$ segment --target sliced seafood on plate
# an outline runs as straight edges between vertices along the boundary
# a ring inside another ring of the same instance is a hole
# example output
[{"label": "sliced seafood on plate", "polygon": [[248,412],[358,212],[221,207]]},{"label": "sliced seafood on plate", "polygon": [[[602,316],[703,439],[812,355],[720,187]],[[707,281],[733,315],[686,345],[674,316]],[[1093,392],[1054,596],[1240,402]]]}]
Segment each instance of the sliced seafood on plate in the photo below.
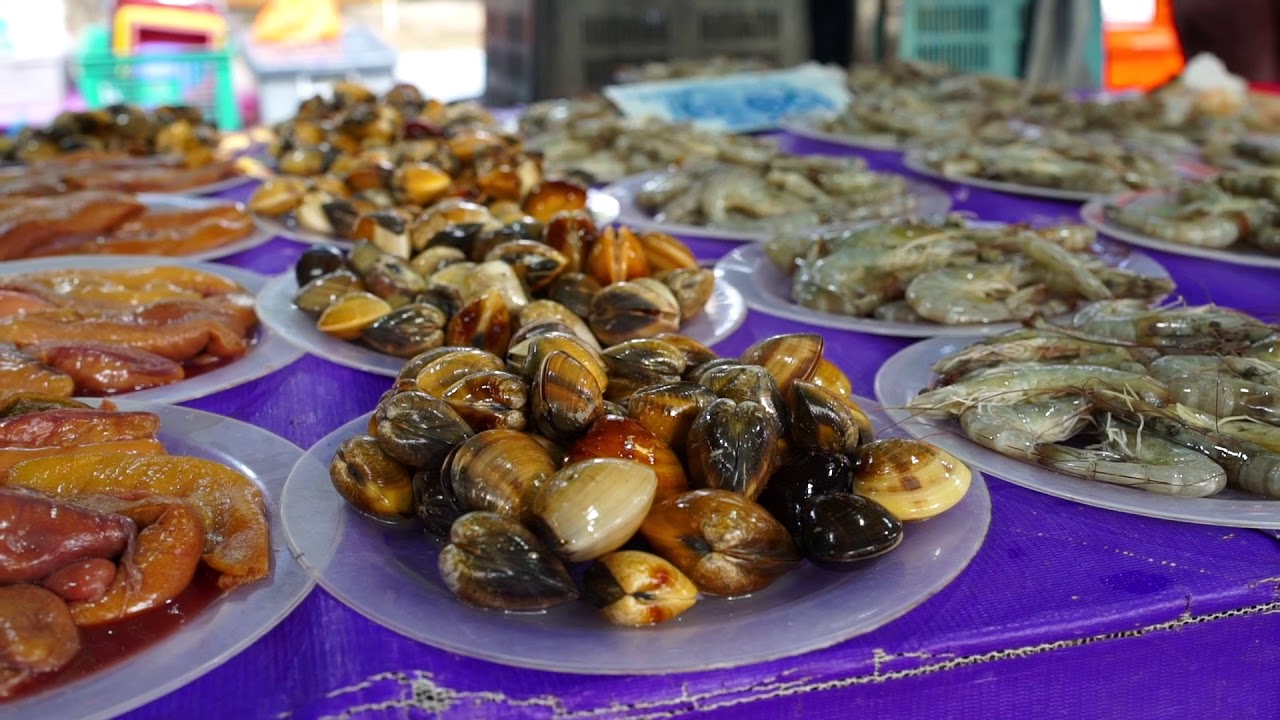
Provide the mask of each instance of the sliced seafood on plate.
[{"label": "sliced seafood on plate", "polygon": [[[400,632],[453,651],[517,665],[588,673],[657,673],[730,666],[822,647],[878,626],[912,608],[955,576],[980,544],[987,522],[986,486],[961,462],[924,441],[876,435],[887,427],[873,402],[852,396],[844,373],[823,357],[823,339],[815,334],[775,336],[758,342],[736,358],[723,358],[682,336],[631,339],[597,350],[570,334],[543,334],[511,347],[505,357],[472,348],[439,348],[411,361],[373,411],[319,442],[297,466],[285,491],[286,526],[291,542],[324,586],[355,609]],[[753,633],[725,632],[725,621],[757,627]],[[768,619],[785,613],[792,621],[775,633]],[[365,560],[360,571],[346,561],[356,547]],[[858,613],[831,612],[833,601],[861,609]],[[624,633],[611,625],[659,627]]]},{"label": "sliced seafood on plate", "polygon": [[134,194],[105,190],[85,190],[59,193],[36,197],[18,196],[0,196],[0,260],[7,261],[62,255],[141,255],[181,257],[194,260],[221,257],[252,248],[269,240],[272,235],[256,227],[252,217],[238,204],[211,199],[149,194]]},{"label": "sliced seafood on plate", "polygon": [[605,187],[605,191],[618,200],[621,208],[620,222],[684,236],[750,241],[765,240],[776,232],[804,230],[830,224],[913,215],[928,216],[945,213],[950,207],[951,197],[934,186],[910,181],[899,175],[871,171],[859,157],[792,156],[779,154],[753,165],[716,163],[630,177]]},{"label": "sliced seafood on plate", "polygon": [[331,361],[378,373],[395,376],[408,359],[439,346],[475,346],[501,355],[519,341],[545,332],[570,333],[592,348],[664,333],[683,333],[704,344],[715,344],[735,331],[745,319],[746,308],[738,291],[716,279],[712,270],[700,267],[689,248],[673,237],[660,233],[635,232],[624,226],[599,227],[582,211],[559,213],[544,225],[522,220],[507,224],[479,222],[489,211],[476,205],[476,222],[460,217],[461,225],[442,220],[427,242],[408,259],[369,242],[360,242],[349,251],[317,245],[303,254],[294,270],[271,281],[258,296],[257,307],[264,322],[301,347]]},{"label": "sliced seafood on plate", "polygon": [[1211,179],[1186,183],[1175,188],[1123,194],[1092,201],[1082,208],[1081,217],[1100,232],[1128,243],[1161,251],[1253,266],[1280,267],[1280,174],[1276,170],[1227,170]]},{"label": "sliced seafood on plate", "polygon": [[1060,316],[1089,301],[1107,298],[1134,298],[1154,303],[1172,292],[1175,286],[1163,268],[1148,257],[1116,245],[1099,243],[1092,230],[1082,224],[1039,228],[972,221],[958,215],[934,220],[904,219],[798,233],[778,234],[769,243],[740,246],[716,263],[717,275],[737,287],[752,308],[807,324],[888,335],[913,336],[993,334],[1010,330],[1033,316]]},{"label": "sliced seafood on plate", "polygon": [[1089,304],[1062,325],[1043,322],[999,336],[963,339],[939,338],[914,345],[890,359],[877,374],[876,388],[889,413],[913,436],[927,437],[969,462],[1011,482],[1087,504],[1161,518],[1227,526],[1280,528],[1280,402],[1280,328],[1234,310],[1213,306],[1171,306],[1151,308],[1135,301],[1115,300]]},{"label": "sliced seafood on plate", "polygon": [[115,396],[125,394],[136,400],[174,402],[196,398],[263,376],[293,361],[302,354],[272,332],[261,328],[253,306],[254,295],[267,282],[261,275],[236,268],[153,257],[63,257],[5,263],[0,273],[0,397],[26,392],[62,397],[81,395]]},{"label": "sliced seafood on plate", "polygon": [[237,421],[189,409],[124,401],[75,400],[28,393],[0,404],[0,521],[10,541],[0,538],[0,621],[6,648],[0,656],[0,714],[27,717],[109,718],[174,689],[219,665],[272,629],[309,591],[313,582],[290,556],[280,520],[280,495],[287,473],[302,453],[296,446],[261,429]]}]

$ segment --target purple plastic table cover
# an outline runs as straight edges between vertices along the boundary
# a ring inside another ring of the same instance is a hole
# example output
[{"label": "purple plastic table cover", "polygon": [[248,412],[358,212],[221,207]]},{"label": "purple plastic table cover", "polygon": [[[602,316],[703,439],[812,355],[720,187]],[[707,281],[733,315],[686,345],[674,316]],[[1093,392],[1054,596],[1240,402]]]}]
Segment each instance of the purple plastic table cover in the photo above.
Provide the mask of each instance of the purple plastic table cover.
[{"label": "purple plastic table cover", "polygon": [[[414,642],[368,621],[318,588],[291,616],[249,649],[191,684],[125,715],[129,718],[568,718],[775,717],[976,718],[1001,717],[1139,718],[1185,716],[1245,718],[1280,718],[1280,535],[1272,531],[1215,528],[1134,516],[1076,504],[991,479],[992,521],[985,545],[969,567],[948,587],[905,616],[871,633],[810,654],[733,669],[667,676],[604,677],[550,673],[473,660]],[[389,381],[308,356],[266,378],[185,404],[258,424],[306,448],[340,425],[372,408]],[[1271,317],[1277,309],[1280,273],[1152,252],[1169,270],[1190,302],[1214,301]],[[827,355],[848,373],[857,392],[870,394],[878,366],[911,340],[819,329],[827,339]],[[991,220],[1074,220],[1076,205],[953,187],[957,208]],[[278,239],[224,261],[265,273],[286,272],[306,246]],[[753,312],[740,330],[715,348],[722,354],[736,354],[758,339],[805,326]],[[848,153],[844,148],[783,137],[782,142],[798,152]],[[861,152],[875,168],[901,170],[896,153]],[[245,200],[253,187],[240,187],[222,195]],[[698,245],[703,259],[729,248]]]}]

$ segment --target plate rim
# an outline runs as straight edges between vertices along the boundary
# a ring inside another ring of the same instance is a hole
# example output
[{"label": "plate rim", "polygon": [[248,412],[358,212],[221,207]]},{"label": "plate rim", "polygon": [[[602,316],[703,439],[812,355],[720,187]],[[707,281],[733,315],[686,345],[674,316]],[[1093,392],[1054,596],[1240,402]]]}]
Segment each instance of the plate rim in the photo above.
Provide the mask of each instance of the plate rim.
[{"label": "plate rim", "polygon": [[[409,358],[402,358],[381,353],[350,342],[325,336],[313,328],[314,322],[298,331],[313,339],[326,341],[322,346],[312,342],[306,342],[294,332],[294,316],[307,317],[292,307],[290,300],[297,288],[292,269],[268,278],[255,296],[255,309],[261,322],[302,354],[307,354],[346,367],[388,377],[396,377]],[[720,343],[738,331],[745,322],[749,313],[748,304],[739,289],[717,277],[712,296],[706,303],[727,306],[726,326],[706,341],[694,336],[700,343],[710,346]],[[705,312],[690,321],[695,322],[706,319],[709,315]],[[682,325],[678,332],[685,333],[687,325]],[[341,343],[341,349],[334,343]]]},{"label": "plate rim", "polygon": [[1226,249],[1203,248],[1163,240],[1112,222],[1105,217],[1104,206],[1114,202],[1132,202],[1140,198],[1170,194],[1167,189],[1149,189],[1149,190],[1118,193],[1093,199],[1081,206],[1079,214],[1083,222],[1092,227],[1098,232],[1120,242],[1151,250],[1187,257],[1218,261],[1251,267],[1280,268],[1280,255],[1267,255],[1258,251],[1248,252],[1234,252]]},{"label": "plate rim", "polygon": [[882,152],[906,153],[910,146],[898,141],[886,141],[880,142],[864,139],[857,136],[831,132],[817,127],[820,123],[836,119],[839,115],[832,113],[820,113],[822,114],[796,115],[785,117],[779,122],[779,130],[803,139],[823,142],[853,149]]},{"label": "plate rim", "polygon": [[[882,364],[875,377],[873,387],[884,411],[902,430],[913,437],[937,440],[940,435],[945,435],[942,446],[975,469],[980,469],[989,476],[1042,494],[1120,513],[1210,526],[1268,529],[1280,529],[1280,500],[1245,500],[1205,498],[1177,498],[1120,486],[1086,480],[1040,468],[979,446],[958,432],[954,422],[922,419],[896,405],[902,394],[895,391],[896,386],[915,377],[902,369],[904,365],[937,358],[950,345],[965,346],[986,338],[972,337],[936,337],[912,344],[895,353]],[[1209,502],[1221,507],[1223,503],[1258,506],[1258,513],[1265,514],[1264,505],[1273,505],[1272,517],[1224,519],[1206,516],[1189,517],[1172,511],[1152,511],[1135,508],[1126,498],[1135,501],[1146,498],[1168,501],[1175,500],[1182,505],[1193,502],[1193,509]],[[1008,471],[1019,467],[1053,474],[1056,479],[1051,483],[1042,483]],[[1108,500],[1113,495],[1121,499]]]},{"label": "plate rim", "polygon": [[1083,203],[1106,195],[1079,191],[1065,190],[984,179],[971,176],[949,176],[929,166],[923,159],[926,148],[910,148],[904,154],[902,160],[904,167],[913,172],[937,180],[975,188],[1022,196],[1066,202]]},{"label": "plate rim", "polygon": [[[763,244],[739,246],[729,251],[716,262],[715,269],[718,278],[723,278],[738,289],[751,309],[785,320],[842,331],[859,332],[888,337],[922,338],[939,337],[992,336],[1021,327],[1022,323],[1014,321],[984,325],[955,325],[904,323],[836,314],[807,308],[792,301],[784,306],[762,298],[761,278],[757,269],[761,262],[769,263]],[[1150,276],[1172,279],[1166,268],[1154,258],[1141,251],[1127,249],[1132,259],[1159,269],[1159,274]],[[981,225],[1010,225],[1006,223],[981,221]],[[771,263],[766,271],[781,274]],[[755,265],[750,264],[754,255]],[[740,283],[751,289],[740,287]]]},{"label": "plate rim", "polygon": [[[773,235],[773,231],[751,231],[689,225],[655,220],[636,204],[635,195],[643,184],[659,176],[678,171],[668,168],[629,175],[605,185],[602,190],[617,200],[620,207],[617,223],[644,230],[657,231],[680,237],[747,243],[767,242]],[[951,194],[938,185],[899,173],[890,173],[903,177],[912,193],[922,202],[929,202],[940,207],[914,211],[908,214],[938,215],[948,213],[954,204]],[[843,223],[823,223],[814,226],[793,229],[786,232],[808,232]]]},{"label": "plate rim", "polygon": [[[216,655],[199,660],[178,677],[162,677],[146,691],[96,707],[91,703],[109,695],[116,675],[133,674],[137,659],[154,654],[165,650],[164,659],[171,660],[174,649],[167,646],[180,641],[187,626],[178,629],[136,653],[84,677],[37,694],[0,704],[0,718],[55,716],[69,710],[85,720],[103,720],[136,709],[171,693],[201,678],[247,650],[288,618],[316,587],[315,577],[295,559],[284,528],[282,506],[284,487],[294,464],[306,454],[303,449],[275,432],[232,417],[172,404],[134,401],[122,398],[116,402],[120,410],[154,412],[161,417],[160,436],[177,434],[193,446],[200,445],[188,435],[172,432],[173,421],[185,415],[198,421],[229,425],[237,434],[252,433],[273,447],[258,460],[270,464],[271,478],[256,470],[257,482],[265,495],[272,534],[272,581],[284,583],[278,593],[284,597],[269,622],[254,627]],[[196,627],[206,627],[215,621],[208,613],[219,606],[227,607],[229,601],[239,604],[249,601],[233,593],[224,596],[196,616]],[[233,613],[215,628],[219,637],[230,635],[223,626],[237,628]],[[247,587],[244,595],[269,589],[273,586]]]},{"label": "plate rim", "polygon": [[[164,404],[185,402],[201,398],[263,378],[293,363],[305,354],[272,329],[259,317],[258,338],[245,356],[209,372],[171,384],[94,399],[126,400]],[[61,255],[0,263],[0,279],[11,274],[72,269],[82,266],[86,269],[123,269],[153,265],[177,265],[219,275],[239,284],[256,297],[269,281],[269,277],[246,268],[181,257],[136,255]],[[207,386],[219,386],[210,391]]]},{"label": "plate rim", "polygon": [[[949,566],[910,602],[876,615],[871,624],[848,634],[818,636],[805,643],[776,652],[769,653],[768,657],[732,658],[722,662],[692,661],[678,667],[667,665],[641,668],[591,667],[523,658],[516,662],[510,657],[457,642],[424,641],[402,623],[389,621],[351,601],[344,590],[323,575],[333,556],[325,557],[323,569],[308,561],[307,549],[297,543],[286,518],[285,525],[286,537],[293,555],[306,570],[314,575],[317,583],[346,607],[375,623],[407,638],[434,648],[511,667],[584,675],[610,676],[691,673],[738,667],[812,653],[875,631],[911,612],[955,581],[969,566],[985,544],[991,523],[991,498],[983,473],[974,470],[972,485],[963,502],[972,503],[970,522],[979,525],[974,535],[966,538],[968,545],[962,548],[953,566]],[[288,517],[287,508],[292,501],[289,490],[304,483],[301,473],[325,466],[313,455],[367,424],[371,411],[344,424],[314,444],[297,463],[286,484],[283,498],[284,514]],[[376,525],[377,521],[361,517],[341,504],[340,496],[325,486],[338,508],[341,526],[351,521],[367,522]],[[854,396],[873,418],[883,416],[879,403],[868,398]],[[600,629],[626,633],[634,629],[611,627],[601,618]],[[339,548],[340,532],[335,535],[333,553]],[[661,627],[635,631],[662,633]],[[826,586],[817,596],[829,592],[832,586]],[[455,598],[449,597],[445,601],[459,603]]]}]

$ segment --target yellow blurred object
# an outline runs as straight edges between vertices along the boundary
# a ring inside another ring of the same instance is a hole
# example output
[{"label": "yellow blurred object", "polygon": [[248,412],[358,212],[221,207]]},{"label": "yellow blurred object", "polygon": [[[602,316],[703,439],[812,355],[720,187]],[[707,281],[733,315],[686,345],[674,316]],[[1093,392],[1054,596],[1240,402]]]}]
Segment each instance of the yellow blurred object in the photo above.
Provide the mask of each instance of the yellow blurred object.
[{"label": "yellow blurred object", "polygon": [[335,40],[340,37],[342,25],[341,16],[337,0],[269,0],[256,16],[251,29],[253,39],[258,42],[280,44],[303,44]]}]

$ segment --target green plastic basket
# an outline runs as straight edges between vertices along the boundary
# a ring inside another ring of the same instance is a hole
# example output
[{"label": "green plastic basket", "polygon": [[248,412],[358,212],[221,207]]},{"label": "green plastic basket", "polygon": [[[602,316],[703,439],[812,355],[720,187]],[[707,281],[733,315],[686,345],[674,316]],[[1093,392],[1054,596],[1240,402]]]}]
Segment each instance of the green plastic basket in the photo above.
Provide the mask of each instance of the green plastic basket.
[{"label": "green plastic basket", "polygon": [[241,126],[241,118],[234,94],[232,79],[232,52],[230,48],[220,50],[165,53],[148,53],[117,57],[110,48],[110,32],[102,25],[88,28],[76,59],[76,73],[80,90],[88,107],[98,108],[117,103],[127,103],[147,107],[174,104],[184,104],[201,108],[223,130],[238,130]]},{"label": "green plastic basket", "polygon": [[1033,0],[905,0],[899,44],[899,57],[944,64],[960,71],[993,74],[1015,77],[1020,76],[1027,29],[1025,13]]}]

